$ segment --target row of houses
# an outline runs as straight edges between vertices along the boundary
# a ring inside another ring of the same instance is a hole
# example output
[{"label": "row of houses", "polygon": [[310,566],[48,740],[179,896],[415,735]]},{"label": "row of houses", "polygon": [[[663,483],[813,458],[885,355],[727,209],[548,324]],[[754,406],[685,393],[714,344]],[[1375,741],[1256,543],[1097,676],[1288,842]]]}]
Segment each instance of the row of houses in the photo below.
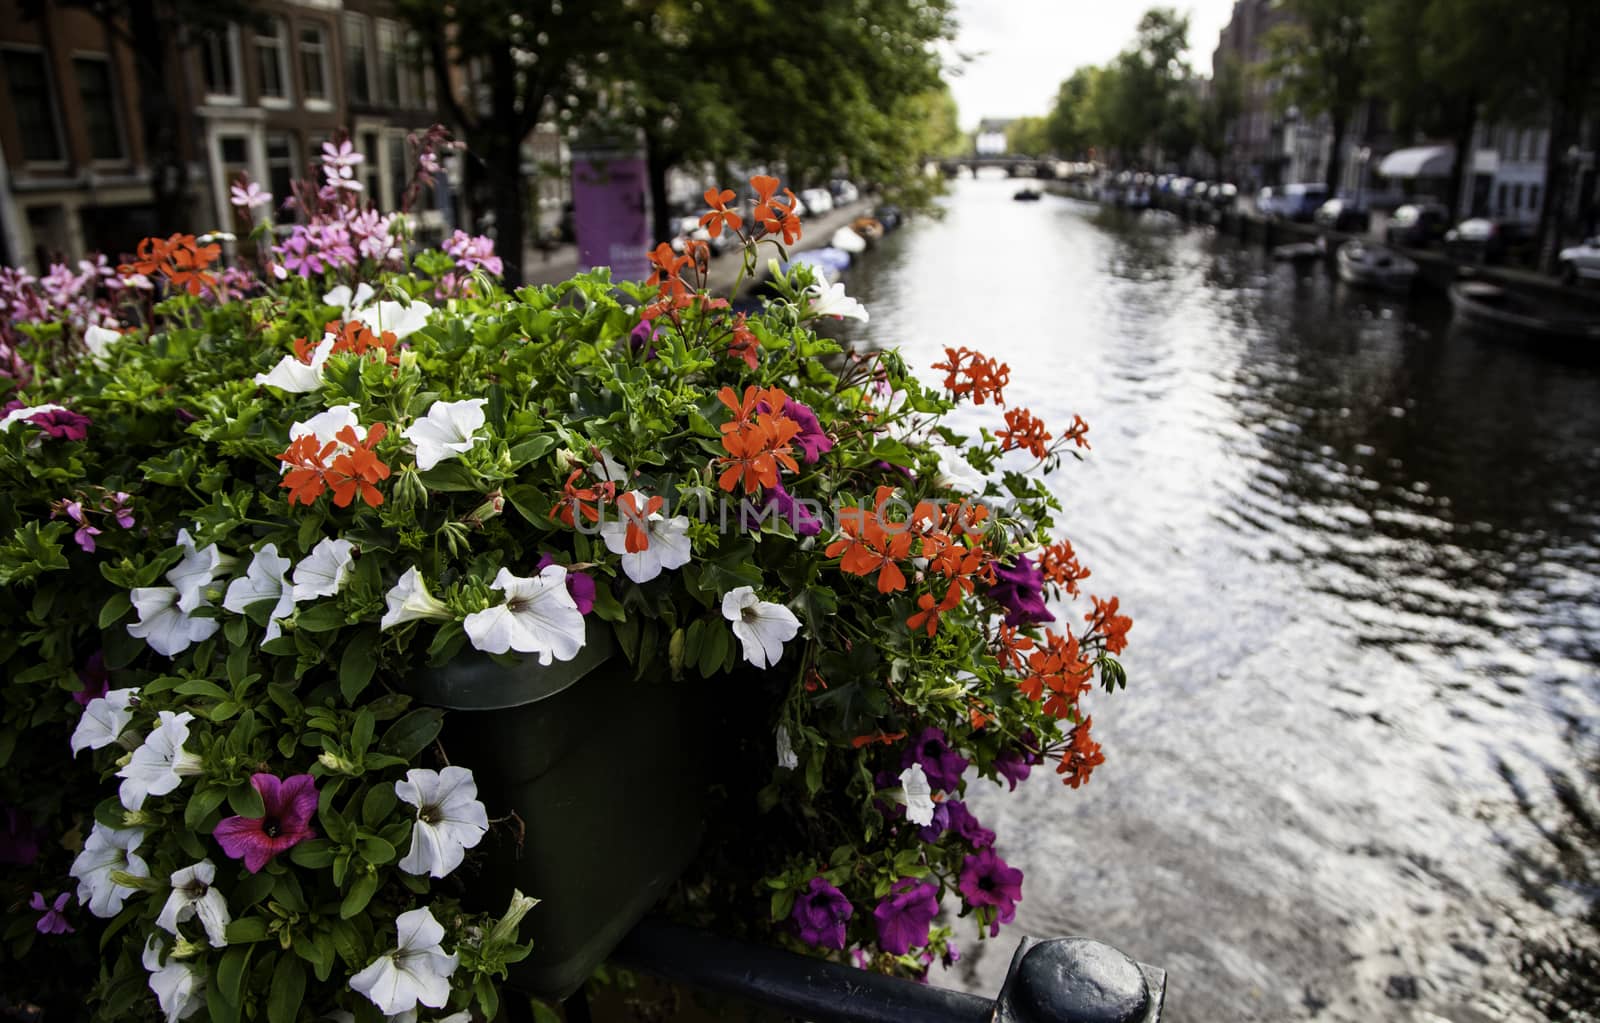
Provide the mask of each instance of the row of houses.
[{"label": "row of houses", "polygon": [[[181,115],[172,129],[193,199],[192,221],[198,229],[232,227],[227,185],[243,170],[281,200],[290,196],[290,180],[305,177],[323,142],[344,130],[365,158],[361,171],[366,194],[383,209],[396,209],[412,168],[406,135],[442,120],[436,80],[415,36],[387,0],[266,0],[254,4],[250,19],[203,30],[175,23],[166,34],[168,53],[140,53],[128,17],[106,13],[114,5],[0,0],[0,263],[41,268],[51,260],[80,258],[86,251],[125,252],[140,238],[172,229],[156,222],[146,107],[140,97],[138,60],[160,61],[159,78]],[[448,184],[434,192],[435,208],[421,212],[425,227],[439,229],[471,213]],[[547,219],[557,216],[568,191],[559,174],[541,180],[535,209]],[[529,163],[563,162],[563,147],[538,135],[530,139]],[[459,164],[446,179],[461,180]]]},{"label": "row of houses", "polygon": [[[1247,188],[1325,180],[1332,147],[1332,127],[1326,115],[1307,116],[1280,102],[1281,80],[1267,74],[1244,75],[1241,110],[1226,132],[1227,153],[1219,172]],[[1443,197],[1455,154],[1452,145],[1400,137],[1390,122],[1386,102],[1372,98],[1355,110],[1343,147],[1340,190],[1398,203],[1401,198],[1425,194]],[[1478,215],[1534,223],[1539,217],[1545,183],[1549,129],[1538,123],[1480,123],[1467,154],[1467,177],[1457,217]],[[1236,0],[1230,21],[1221,32],[1213,56],[1213,75],[1228,63],[1239,68],[1260,67],[1267,56],[1266,35],[1293,15],[1279,0]],[[1600,181],[1596,181],[1595,138],[1600,125],[1591,124],[1584,136],[1590,143],[1568,153],[1576,187],[1569,189],[1565,218],[1575,223],[1593,219]]]}]

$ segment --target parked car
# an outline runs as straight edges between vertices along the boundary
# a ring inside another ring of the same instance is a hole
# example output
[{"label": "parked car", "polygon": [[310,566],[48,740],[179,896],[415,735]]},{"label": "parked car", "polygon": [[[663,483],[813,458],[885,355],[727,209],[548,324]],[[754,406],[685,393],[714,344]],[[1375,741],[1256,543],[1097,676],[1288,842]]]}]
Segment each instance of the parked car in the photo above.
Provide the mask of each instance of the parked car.
[{"label": "parked car", "polygon": [[1447,208],[1441,204],[1432,202],[1415,202],[1399,206],[1391,217],[1385,231],[1385,237],[1389,244],[1417,247],[1424,246],[1440,240],[1446,234],[1449,224],[1449,214]]},{"label": "parked car", "polygon": [[1574,284],[1581,279],[1600,280],[1600,236],[1585,239],[1580,245],[1567,248],[1560,251],[1558,258],[1561,277],[1565,283]]},{"label": "parked car", "polygon": [[1259,190],[1254,201],[1256,210],[1259,215],[1266,218],[1272,218],[1277,216],[1280,199],[1278,192],[1275,188],[1268,186]]},{"label": "parked car", "polygon": [[1516,220],[1500,220],[1485,218],[1471,218],[1460,223],[1444,235],[1445,251],[1455,257],[1489,263],[1502,263],[1510,256],[1521,256],[1530,254],[1536,241],[1536,232],[1533,226]]},{"label": "parked car", "polygon": [[1328,190],[1325,185],[1316,183],[1292,183],[1282,187],[1278,215],[1288,220],[1307,223],[1311,222],[1317,209],[1328,199]]},{"label": "parked car", "polygon": [[1315,212],[1313,219],[1318,226],[1338,231],[1366,232],[1370,223],[1370,213],[1352,198],[1346,197],[1335,197],[1324,202]]},{"label": "parked car", "polygon": [[1212,185],[1207,197],[1213,208],[1223,211],[1232,209],[1238,198],[1238,188],[1234,184],[1225,182]]},{"label": "parked car", "polygon": [[858,201],[860,197],[860,191],[854,183],[845,179],[835,179],[830,185],[831,193],[836,205],[844,205]]},{"label": "parked car", "polygon": [[804,206],[807,214],[813,216],[831,212],[834,207],[832,195],[827,188],[809,188],[801,191],[798,197]]}]

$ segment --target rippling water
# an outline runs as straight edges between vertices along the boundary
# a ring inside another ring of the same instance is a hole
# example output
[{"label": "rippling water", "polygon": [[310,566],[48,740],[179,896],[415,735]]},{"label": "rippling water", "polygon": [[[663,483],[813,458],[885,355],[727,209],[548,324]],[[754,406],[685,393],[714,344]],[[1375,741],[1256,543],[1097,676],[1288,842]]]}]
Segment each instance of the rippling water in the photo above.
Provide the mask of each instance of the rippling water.
[{"label": "rippling water", "polygon": [[[1443,301],[1409,303],[1347,290],[1320,270],[1302,276],[1208,230],[1154,231],[1067,199],[1015,204],[1012,181],[957,181],[943,220],[917,220],[865,258],[849,286],[872,310],[864,341],[899,345],[923,368],[949,343],[1004,357],[1013,369],[1008,398],[1057,424],[1084,415],[1095,450],[1055,476],[1067,533],[1094,574],[1089,591],[1118,594],[1132,617],[1128,691],[1088,698],[1107,763],[1076,793],[1039,774],[1014,795],[987,790],[973,804],[1028,879],[1014,934],[1091,933],[1171,972],[1167,1020],[1600,1020],[1600,375],[1451,330]],[[956,982],[990,993],[999,987],[1013,941],[972,948]]]}]

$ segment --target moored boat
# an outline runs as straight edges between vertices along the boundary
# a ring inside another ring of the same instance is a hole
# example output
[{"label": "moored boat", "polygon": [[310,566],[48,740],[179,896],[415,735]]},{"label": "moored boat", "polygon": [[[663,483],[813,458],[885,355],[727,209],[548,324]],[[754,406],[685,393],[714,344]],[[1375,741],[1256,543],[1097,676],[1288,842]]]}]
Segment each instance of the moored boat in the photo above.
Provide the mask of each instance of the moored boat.
[{"label": "moored boat", "polygon": [[1271,254],[1274,259],[1283,262],[1303,263],[1323,258],[1327,253],[1320,237],[1316,242],[1301,242],[1278,245],[1272,249]]},{"label": "moored boat", "polygon": [[[1553,299],[1541,299],[1482,281],[1460,281],[1450,286],[1449,293],[1454,316],[1462,323],[1491,331],[1518,334],[1551,341],[1600,343],[1600,311],[1582,308]],[[1600,355],[1600,349],[1592,349],[1592,354]]]},{"label": "moored boat", "polygon": [[1350,241],[1337,250],[1337,265],[1339,278],[1348,284],[1404,293],[1410,289],[1417,275],[1419,267],[1415,261],[1385,246],[1371,245],[1358,241]]}]

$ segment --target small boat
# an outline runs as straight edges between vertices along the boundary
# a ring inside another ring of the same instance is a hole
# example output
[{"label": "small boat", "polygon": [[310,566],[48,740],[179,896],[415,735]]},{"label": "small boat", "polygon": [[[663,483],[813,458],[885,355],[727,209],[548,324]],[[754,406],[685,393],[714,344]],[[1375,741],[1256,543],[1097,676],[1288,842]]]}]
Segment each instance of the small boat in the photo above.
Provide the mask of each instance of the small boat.
[{"label": "small boat", "polygon": [[1170,211],[1148,208],[1139,213],[1138,221],[1141,226],[1154,229],[1177,229],[1182,227],[1182,221],[1176,214]]},{"label": "small boat", "polygon": [[870,244],[881,240],[885,233],[885,225],[875,218],[868,216],[862,216],[851,222],[850,227],[853,231],[862,237]]},{"label": "small boat", "polygon": [[1273,259],[1283,262],[1303,263],[1320,259],[1326,255],[1325,247],[1320,238],[1315,242],[1301,242],[1285,244],[1274,247],[1271,251]]},{"label": "small boat", "polygon": [[1039,201],[1042,197],[1042,193],[1038,190],[1025,187],[1014,193],[1013,199],[1017,201]]},{"label": "small boat", "polygon": [[1410,289],[1419,269],[1415,261],[1384,246],[1366,244],[1359,241],[1350,241],[1337,250],[1337,268],[1340,279],[1348,284],[1404,293]]},{"label": "small boat", "polygon": [[1546,340],[1600,342],[1600,311],[1584,309],[1552,299],[1540,299],[1481,281],[1460,281],[1450,286],[1449,295],[1454,315],[1462,323],[1499,332],[1517,333]]},{"label": "small boat", "polygon": [[868,241],[864,237],[848,227],[841,227],[831,236],[830,245],[853,255],[859,254],[865,251],[868,246]]}]

